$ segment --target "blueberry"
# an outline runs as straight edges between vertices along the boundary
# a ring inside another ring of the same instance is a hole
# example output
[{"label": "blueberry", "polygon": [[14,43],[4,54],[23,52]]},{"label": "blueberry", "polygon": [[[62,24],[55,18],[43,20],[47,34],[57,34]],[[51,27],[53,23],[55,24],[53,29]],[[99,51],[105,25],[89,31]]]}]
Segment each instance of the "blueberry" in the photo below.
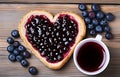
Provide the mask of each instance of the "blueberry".
[{"label": "blueberry", "polygon": [[9,54],[8,59],[13,62],[17,61],[16,60],[16,56],[13,54]]},{"label": "blueberry", "polygon": [[12,30],[11,35],[12,36],[15,38],[19,38],[19,34],[18,30]]},{"label": "blueberry", "polygon": [[17,41],[15,41],[13,44],[14,47],[16,48],[21,44]]},{"label": "blueberry", "polygon": [[86,24],[87,24],[91,23],[91,19],[88,17],[87,17],[84,19]]},{"label": "blueberry", "polygon": [[89,34],[92,36],[96,36],[96,31],[93,29],[89,31]]},{"label": "blueberry", "polygon": [[84,10],[86,11],[82,11],[82,15],[83,17],[87,17],[88,15],[88,11]]},{"label": "blueberry", "polygon": [[78,8],[82,11],[86,10],[87,9],[86,4],[80,3],[82,4],[79,4]]},{"label": "blueberry", "polygon": [[8,44],[13,44],[14,43],[14,39],[12,37],[8,37],[7,40]]},{"label": "blueberry", "polygon": [[23,57],[28,58],[32,57],[31,56],[31,54],[27,51],[25,51],[22,53]]},{"label": "blueberry", "polygon": [[94,28],[94,25],[92,24],[88,24],[87,26],[89,30]]},{"label": "blueberry", "polygon": [[113,38],[113,36],[111,32],[106,32],[105,37],[105,38],[109,40]]},{"label": "blueberry", "polygon": [[28,61],[24,59],[22,60],[20,61],[22,62],[20,62],[23,67],[28,67],[29,65]]},{"label": "blueberry", "polygon": [[7,48],[7,50],[9,53],[13,53],[14,49],[14,46],[13,45],[9,45]]},{"label": "blueberry", "polygon": [[26,50],[26,49],[23,45],[19,45],[18,50],[22,52]]},{"label": "blueberry", "polygon": [[103,26],[108,25],[107,20],[106,19],[102,19],[100,22],[100,26],[101,25]]},{"label": "blueberry", "polygon": [[13,52],[13,54],[17,55],[16,56],[20,54],[20,50],[19,52],[18,49],[15,49]]},{"label": "blueberry", "polygon": [[106,25],[104,28],[105,33],[106,32],[109,32],[110,30],[110,26]]},{"label": "blueberry", "polygon": [[100,12],[97,12],[96,16],[99,20],[100,19],[104,18],[104,13],[102,11],[98,11]]},{"label": "blueberry", "polygon": [[113,21],[115,18],[113,14],[111,13],[107,13],[106,15],[106,19],[109,21]]},{"label": "blueberry", "polygon": [[98,25],[99,23],[99,22],[95,17],[92,21],[93,26],[94,25]]},{"label": "blueberry", "polygon": [[96,11],[100,11],[100,6],[97,4],[92,4],[91,9],[96,12]]},{"label": "blueberry", "polygon": [[91,11],[89,13],[89,17],[91,18],[95,18],[95,12]]},{"label": "blueberry", "polygon": [[30,74],[32,75],[36,75],[38,73],[38,69],[37,71],[36,67],[32,66],[30,68],[29,66],[29,70],[28,68]]},{"label": "blueberry", "polygon": [[59,54],[57,57],[58,62],[59,61],[63,59],[63,56]]},{"label": "blueberry", "polygon": [[19,62],[23,60],[23,56],[21,55],[17,55],[16,58],[17,61]]},{"label": "blueberry", "polygon": [[101,26],[99,25],[95,27],[96,32],[101,33],[103,30]]}]

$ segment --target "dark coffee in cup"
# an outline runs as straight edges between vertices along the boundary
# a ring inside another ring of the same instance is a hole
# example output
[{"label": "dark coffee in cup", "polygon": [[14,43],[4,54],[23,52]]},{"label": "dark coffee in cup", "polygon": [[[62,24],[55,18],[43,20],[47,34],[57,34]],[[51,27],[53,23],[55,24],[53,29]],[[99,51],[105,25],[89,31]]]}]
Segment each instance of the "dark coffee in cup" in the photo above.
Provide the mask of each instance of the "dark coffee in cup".
[{"label": "dark coffee in cup", "polygon": [[90,75],[95,75],[100,73],[105,70],[105,69],[108,65],[109,64],[110,56],[109,51],[107,47],[101,40],[102,40],[102,36],[101,35],[97,35],[96,38],[89,38],[85,39],[78,43],[78,44],[75,48],[73,55],[73,57],[75,65],[79,71],[80,71],[85,74]]},{"label": "dark coffee in cup", "polygon": [[103,63],[104,60],[102,60],[106,58],[104,58],[105,56],[105,51],[103,47],[95,42],[85,42],[87,43],[83,44],[81,48],[79,49],[78,50],[77,60],[80,67],[86,71],[92,72],[95,71],[99,70],[103,65],[104,61]]}]

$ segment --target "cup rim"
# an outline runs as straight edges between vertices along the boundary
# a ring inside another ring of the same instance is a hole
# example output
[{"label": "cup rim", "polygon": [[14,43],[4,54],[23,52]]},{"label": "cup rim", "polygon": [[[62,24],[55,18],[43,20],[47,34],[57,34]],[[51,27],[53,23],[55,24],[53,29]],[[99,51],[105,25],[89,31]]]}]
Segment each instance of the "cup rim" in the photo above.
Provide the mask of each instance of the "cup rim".
[{"label": "cup rim", "polygon": [[[85,39],[78,43],[74,50],[73,57],[74,63],[78,70],[87,75],[96,75],[104,71],[108,65],[110,60],[110,56],[108,48],[105,44],[106,43],[104,43],[100,40],[98,40],[94,38],[89,38]],[[105,59],[104,64],[99,70],[91,72],[87,71],[86,71],[82,68],[80,67],[77,61],[77,55],[79,47],[80,47],[87,42],[91,42],[89,41],[94,42],[95,42],[102,46],[105,51],[106,54],[105,57],[106,55]]]}]

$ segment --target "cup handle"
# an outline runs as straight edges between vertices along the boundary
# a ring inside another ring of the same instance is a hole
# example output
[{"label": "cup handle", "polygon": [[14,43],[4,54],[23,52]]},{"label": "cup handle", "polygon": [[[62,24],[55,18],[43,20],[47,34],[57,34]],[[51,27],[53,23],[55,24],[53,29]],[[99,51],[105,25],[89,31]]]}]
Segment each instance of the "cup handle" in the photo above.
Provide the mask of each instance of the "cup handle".
[{"label": "cup handle", "polygon": [[102,36],[100,34],[96,34],[98,35],[95,37],[96,40],[101,41],[102,40]]}]

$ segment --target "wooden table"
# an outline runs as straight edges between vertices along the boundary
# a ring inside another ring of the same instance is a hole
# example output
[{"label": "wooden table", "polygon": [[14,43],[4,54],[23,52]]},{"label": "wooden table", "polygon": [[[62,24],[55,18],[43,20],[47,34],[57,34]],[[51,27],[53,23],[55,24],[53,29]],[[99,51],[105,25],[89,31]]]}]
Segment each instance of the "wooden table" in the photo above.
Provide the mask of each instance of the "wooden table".
[{"label": "wooden table", "polygon": [[[76,13],[80,15],[81,13],[77,7],[78,7],[78,3],[83,2],[85,1],[83,0],[77,0],[73,2],[73,0],[68,0],[64,2],[63,1],[65,0],[58,1],[60,0],[53,1],[51,2],[48,0],[41,1],[37,0],[31,0],[28,2],[29,1],[19,0],[21,1],[15,0],[0,0],[0,77],[31,77],[33,76],[28,73],[28,69],[27,68],[23,68],[18,62],[13,63],[8,60],[8,54],[9,54],[6,50],[6,48],[8,45],[6,41],[6,38],[11,35],[10,34],[11,30],[16,29],[17,29],[18,25],[19,22],[23,15],[32,10],[41,10],[41,9],[49,11],[54,14],[55,14],[62,11],[71,11]],[[105,71],[100,74],[95,76],[96,77],[119,77],[120,75],[120,1],[118,0],[105,0],[101,1],[91,0],[92,1],[87,0],[84,2],[89,3],[93,3],[93,2],[102,4],[104,5],[101,5],[103,11],[106,12],[112,12],[115,16],[116,17],[115,21],[109,23],[111,28],[112,28],[112,32],[114,36],[114,39],[111,40],[107,40],[105,39],[103,33],[103,42],[107,44],[110,50],[111,58],[109,65]],[[34,77],[90,77],[88,76],[83,74],[77,70],[73,62],[73,58],[71,57],[67,64],[61,69],[59,70],[52,70],[46,67],[33,55],[32,54],[32,58],[27,60],[30,62],[30,66],[35,66],[38,68],[39,72],[39,74]],[[18,40],[24,45],[21,39],[16,39]],[[89,7],[90,9],[90,6]]]}]

